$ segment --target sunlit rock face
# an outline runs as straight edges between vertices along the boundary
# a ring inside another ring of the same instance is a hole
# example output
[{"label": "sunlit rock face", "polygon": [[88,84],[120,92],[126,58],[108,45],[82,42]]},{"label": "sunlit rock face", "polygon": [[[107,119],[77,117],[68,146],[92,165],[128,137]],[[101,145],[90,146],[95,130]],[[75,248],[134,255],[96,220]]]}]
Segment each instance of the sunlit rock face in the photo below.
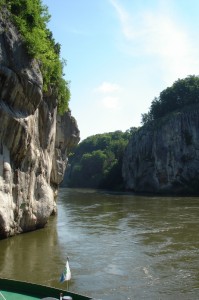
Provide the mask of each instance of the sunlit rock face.
[{"label": "sunlit rock face", "polygon": [[51,174],[51,181],[52,185],[56,185],[60,184],[63,179],[68,159],[68,151],[74,147],[76,145],[77,145],[80,139],[80,133],[75,118],[72,116],[70,111],[69,111],[62,116],[58,115],[57,116],[56,133],[55,148],[53,160],[53,166]]},{"label": "sunlit rock face", "polygon": [[42,92],[42,77],[38,63],[27,55],[19,35],[16,29],[10,21],[8,13],[2,10],[0,14],[0,130],[0,238],[11,236],[17,233],[33,230],[44,226],[47,222],[50,215],[56,212],[56,199],[58,186],[62,179],[67,163],[67,152],[69,148],[75,146],[79,141],[79,131],[75,119],[71,116],[69,112],[57,119],[57,99],[50,90],[45,96]]},{"label": "sunlit rock face", "polygon": [[126,189],[132,190],[136,192],[144,192],[178,194],[199,194],[199,108],[197,108],[191,112],[182,112],[166,118],[156,126],[148,128],[141,128],[131,139],[124,155],[123,170],[123,175],[125,182]]}]

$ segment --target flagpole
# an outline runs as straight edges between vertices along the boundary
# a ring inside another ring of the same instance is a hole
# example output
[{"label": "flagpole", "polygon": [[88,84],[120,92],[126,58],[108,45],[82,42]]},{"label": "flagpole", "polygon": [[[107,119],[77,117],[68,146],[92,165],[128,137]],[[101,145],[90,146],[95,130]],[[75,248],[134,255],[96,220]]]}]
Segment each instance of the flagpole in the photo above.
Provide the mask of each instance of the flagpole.
[{"label": "flagpole", "polygon": [[67,291],[69,291],[69,281],[67,279]]}]

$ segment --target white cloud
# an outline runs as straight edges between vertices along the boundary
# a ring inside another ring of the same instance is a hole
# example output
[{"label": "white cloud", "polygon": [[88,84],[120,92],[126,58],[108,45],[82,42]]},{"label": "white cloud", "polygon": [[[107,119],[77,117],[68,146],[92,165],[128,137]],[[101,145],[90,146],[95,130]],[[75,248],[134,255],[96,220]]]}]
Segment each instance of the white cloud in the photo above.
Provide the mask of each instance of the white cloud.
[{"label": "white cloud", "polygon": [[102,100],[101,98],[101,103],[103,107],[111,110],[118,110],[120,109],[120,105],[119,98],[115,96],[108,96],[104,97]]},{"label": "white cloud", "polygon": [[116,12],[121,25],[121,29],[124,39],[122,43],[123,50],[130,55],[135,55],[141,59],[153,59],[157,67],[162,69],[162,74],[166,81],[169,77],[173,81],[180,77],[184,77],[188,75],[198,73],[199,64],[198,55],[195,50],[196,48],[195,41],[191,40],[190,34],[184,25],[180,24],[177,17],[172,15],[172,1],[164,2],[164,9],[161,7],[162,1],[156,1],[160,6],[152,9],[137,11],[134,15],[128,6],[128,9],[121,5],[122,2],[117,0],[109,0]]},{"label": "white cloud", "polygon": [[[121,107],[121,102],[120,100],[121,96],[121,92],[123,91],[122,87],[118,84],[105,81],[103,81],[98,87],[94,89],[96,99],[98,99],[97,101],[99,106],[104,109],[112,110],[116,111],[120,109]],[[97,96],[96,94],[97,92]]]},{"label": "white cloud", "polygon": [[118,15],[122,26],[122,30],[124,35],[127,39],[131,39],[134,35],[134,32],[132,28],[129,23],[131,18],[127,11],[115,0],[110,0],[111,5],[112,4],[116,11]]},{"label": "white cloud", "polygon": [[122,89],[121,88],[118,84],[108,82],[104,82],[98,86],[95,90],[96,91],[102,93],[111,93],[116,92]]},{"label": "white cloud", "polygon": [[175,73],[180,73],[184,76],[189,74],[190,70],[191,60],[193,53],[191,46],[191,42],[189,40],[187,32],[181,28],[172,20],[167,16],[161,15],[163,14],[156,15],[153,13],[146,13],[144,16],[144,26],[148,29],[146,34],[143,39],[143,45],[145,45],[145,49],[146,53],[150,55],[154,55],[158,57],[164,69],[169,71],[172,75],[178,75]]}]

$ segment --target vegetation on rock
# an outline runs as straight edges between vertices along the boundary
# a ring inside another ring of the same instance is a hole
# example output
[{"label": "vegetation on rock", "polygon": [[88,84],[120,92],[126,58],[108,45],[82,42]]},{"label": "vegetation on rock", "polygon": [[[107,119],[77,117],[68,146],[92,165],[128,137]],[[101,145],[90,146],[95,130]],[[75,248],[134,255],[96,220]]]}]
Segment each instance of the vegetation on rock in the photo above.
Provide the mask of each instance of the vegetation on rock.
[{"label": "vegetation on rock", "polygon": [[41,69],[43,77],[43,91],[47,91],[51,86],[57,94],[58,102],[58,110],[61,115],[68,110],[68,104],[70,97],[69,82],[64,79],[63,69],[65,61],[60,59],[60,44],[55,42],[51,31],[47,27],[47,23],[49,22],[50,18],[47,7],[42,4],[41,0],[0,0],[0,7],[6,6],[10,13],[12,18],[21,34],[26,46],[29,55],[39,61],[41,65]]},{"label": "vegetation on rock", "polygon": [[133,133],[137,131],[136,127],[131,129],[126,131],[127,132],[118,131],[91,136],[82,141],[76,148],[74,152],[69,159],[71,166],[67,183],[69,187],[99,188],[118,189],[122,189],[123,185],[122,172],[122,162],[124,150],[129,140]]},{"label": "vegetation on rock", "polygon": [[144,125],[156,120],[162,117],[171,112],[180,110],[186,106],[194,104],[199,104],[199,76],[191,75],[183,79],[179,79],[170,87],[168,87],[160,93],[159,97],[153,100],[148,113],[142,114],[142,124]]}]

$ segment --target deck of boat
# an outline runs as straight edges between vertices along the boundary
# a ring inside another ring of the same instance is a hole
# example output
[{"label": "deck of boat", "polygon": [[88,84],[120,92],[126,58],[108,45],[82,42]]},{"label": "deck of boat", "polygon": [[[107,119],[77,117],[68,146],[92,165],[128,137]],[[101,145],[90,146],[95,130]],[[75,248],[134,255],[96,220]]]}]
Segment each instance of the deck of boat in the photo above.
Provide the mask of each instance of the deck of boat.
[{"label": "deck of boat", "polygon": [[67,291],[51,287],[44,286],[36,284],[25,282],[18,281],[2,278],[0,278],[0,300],[33,300],[45,298],[50,297],[48,298],[55,299],[60,299],[60,293],[63,293],[63,296],[68,295],[66,296],[70,296],[73,300],[91,300],[92,298],[74,293]]}]

